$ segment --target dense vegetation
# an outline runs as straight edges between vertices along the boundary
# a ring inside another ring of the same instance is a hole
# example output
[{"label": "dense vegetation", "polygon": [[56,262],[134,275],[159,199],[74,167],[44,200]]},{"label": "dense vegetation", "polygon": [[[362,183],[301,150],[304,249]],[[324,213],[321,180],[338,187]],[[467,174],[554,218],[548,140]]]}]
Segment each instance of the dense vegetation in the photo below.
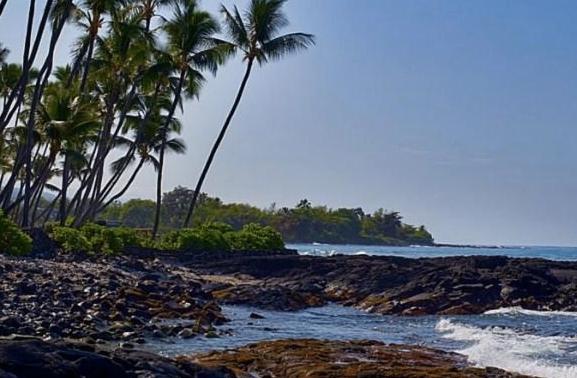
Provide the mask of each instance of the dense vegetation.
[{"label": "dense vegetation", "polygon": [[[199,227],[204,224],[217,222],[229,225],[232,229],[237,230],[248,224],[258,224],[269,226],[278,231],[286,242],[354,243],[394,245],[413,244],[431,245],[434,239],[424,226],[416,227],[403,223],[401,215],[397,212],[388,212],[381,209],[369,214],[365,213],[361,208],[347,209],[331,209],[324,206],[313,206],[308,200],[303,200],[293,208],[277,208],[273,205],[267,209],[260,209],[251,205],[237,203],[225,204],[220,199],[201,195],[193,226]],[[117,222],[125,227],[152,228],[155,203],[149,200],[134,199],[126,202],[112,204],[102,215],[102,219],[111,222]],[[162,201],[162,228],[168,230],[179,227],[187,213],[187,205],[194,194],[192,190],[177,186],[173,191],[164,194]]]},{"label": "dense vegetation", "polygon": [[[0,1],[0,17],[5,17],[4,9],[17,3],[28,7],[27,19],[21,21],[26,31],[22,46],[23,56],[14,56],[0,43],[0,209],[14,222],[24,227],[38,226],[56,218],[60,225],[69,224],[76,228],[92,222],[111,204],[123,196],[146,165],[151,165],[157,173],[155,189],[156,201],[153,207],[152,238],[156,236],[161,220],[160,206],[166,153],[185,153],[185,143],[178,138],[183,126],[177,118],[189,102],[199,97],[208,75],[216,75],[220,67],[238,53],[247,67],[239,89],[209,155],[196,187],[200,189],[239,104],[253,68],[307,48],[315,42],[312,35],[301,33],[280,34],[289,23],[283,12],[284,0],[251,0],[245,12],[221,6],[222,22],[201,8],[197,0],[48,0],[41,2],[31,0],[14,2]],[[54,55],[68,56],[60,38],[66,33],[73,33],[78,36],[68,65],[55,66]],[[191,219],[197,198],[191,197],[186,205],[188,216],[181,219],[180,228]]]},{"label": "dense vegetation", "polygon": [[32,242],[31,238],[19,229],[18,226],[5,216],[0,209],[0,253],[4,253],[17,256],[20,255],[24,255],[30,252],[32,248]]},{"label": "dense vegetation", "polygon": [[184,229],[168,232],[156,240],[150,239],[150,230],[119,227],[108,227],[95,224],[87,224],[77,229],[69,227],[48,224],[46,228],[50,236],[61,248],[66,253],[83,253],[95,255],[110,255],[121,254],[131,247],[181,251],[243,251],[256,250],[261,251],[280,250],[284,249],[284,243],[279,233],[271,228],[255,224],[247,224],[239,230],[234,230],[226,224],[212,223],[207,223],[199,227],[191,229]]}]

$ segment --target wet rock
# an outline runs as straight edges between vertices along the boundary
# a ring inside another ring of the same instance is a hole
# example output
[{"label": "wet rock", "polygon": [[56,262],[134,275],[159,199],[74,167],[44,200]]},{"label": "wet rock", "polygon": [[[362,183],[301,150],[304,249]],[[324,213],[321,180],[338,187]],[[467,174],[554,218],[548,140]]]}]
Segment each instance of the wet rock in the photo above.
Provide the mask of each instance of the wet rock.
[{"label": "wet rock", "polygon": [[190,358],[193,362],[212,367],[224,366],[240,373],[239,377],[251,376],[296,378],[301,377],[337,378],[380,377],[410,377],[453,378],[462,377],[483,378],[520,378],[525,376],[510,373],[494,368],[484,369],[471,367],[467,362],[465,356],[422,347],[401,345],[387,345],[374,341],[325,341],[309,340],[280,340],[263,342],[236,349],[196,356]]},{"label": "wet rock", "polygon": [[195,332],[192,330],[188,328],[187,328],[180,330],[177,334],[178,337],[185,339],[191,338],[195,336]]},{"label": "wet rock", "polygon": [[264,316],[257,313],[252,312],[249,316],[250,319],[262,319],[266,318]]}]

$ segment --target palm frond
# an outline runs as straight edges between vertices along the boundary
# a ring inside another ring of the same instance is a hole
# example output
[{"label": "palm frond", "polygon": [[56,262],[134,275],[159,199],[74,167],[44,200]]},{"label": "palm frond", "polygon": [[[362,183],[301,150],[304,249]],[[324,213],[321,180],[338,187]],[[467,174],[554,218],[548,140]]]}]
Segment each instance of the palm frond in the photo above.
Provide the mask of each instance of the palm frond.
[{"label": "palm frond", "polygon": [[290,54],[306,49],[315,44],[315,39],[313,35],[304,33],[290,33],[273,39],[265,43],[261,46],[261,50],[266,58],[267,59],[278,60]]},{"label": "palm frond", "polygon": [[248,19],[250,32],[255,40],[263,43],[277,36],[279,30],[288,25],[288,20],[282,9],[283,6],[286,0],[252,0],[248,10],[245,16]]},{"label": "palm frond", "polygon": [[248,48],[250,44],[248,33],[243,20],[241,16],[237,7],[235,5],[233,11],[234,15],[222,4],[220,10],[224,17],[224,25],[226,29],[226,32],[236,44],[236,45],[241,47]]}]

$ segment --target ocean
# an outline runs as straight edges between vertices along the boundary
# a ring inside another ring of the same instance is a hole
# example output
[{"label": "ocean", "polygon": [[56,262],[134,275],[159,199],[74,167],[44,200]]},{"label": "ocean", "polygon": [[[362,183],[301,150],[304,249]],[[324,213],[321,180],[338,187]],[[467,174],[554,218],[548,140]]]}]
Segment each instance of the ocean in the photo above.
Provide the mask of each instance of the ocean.
[{"label": "ocean", "polygon": [[[154,349],[166,355],[187,354],[210,350],[232,348],[259,341],[284,338],[311,338],[344,340],[357,339],[371,339],[391,343],[423,345],[466,355],[471,363],[482,367],[491,366],[525,374],[549,378],[577,378],[577,313],[532,311],[519,308],[506,308],[493,310],[480,315],[406,317],[371,314],[352,308],[332,304],[327,306],[295,312],[268,311],[242,306],[223,306],[224,312],[231,321],[219,329],[226,334],[219,338],[198,338],[151,344]],[[504,255],[512,257],[532,257],[556,260],[577,260],[577,248],[555,247],[454,248],[450,247],[392,247],[314,244],[289,245],[301,253],[325,256],[338,253],[400,256],[409,258],[466,255]],[[249,318],[251,311],[263,315],[264,319],[255,320]]]},{"label": "ocean", "polygon": [[352,245],[339,245],[315,243],[311,244],[294,244],[288,245],[288,248],[297,249],[301,254],[327,256],[338,254],[356,255],[361,254],[381,256],[394,256],[410,258],[433,257],[462,256],[482,255],[497,256],[540,258],[561,261],[577,261],[577,247],[526,246],[467,247],[440,247],[418,246],[400,247],[378,246]]}]

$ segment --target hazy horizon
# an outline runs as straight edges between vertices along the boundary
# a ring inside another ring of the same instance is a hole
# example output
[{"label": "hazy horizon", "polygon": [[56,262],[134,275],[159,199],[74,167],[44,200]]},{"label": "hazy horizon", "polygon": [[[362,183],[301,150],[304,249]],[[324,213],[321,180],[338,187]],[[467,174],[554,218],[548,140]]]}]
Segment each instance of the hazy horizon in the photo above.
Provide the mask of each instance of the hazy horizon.
[{"label": "hazy horizon", "polygon": [[[438,242],[515,245],[577,245],[577,179],[574,174],[577,163],[573,142],[577,139],[577,50],[574,43],[577,31],[572,15],[577,11],[577,3],[559,0],[551,2],[523,1],[431,2],[423,0],[403,1],[291,0],[285,8],[292,23],[286,31],[304,31],[316,34],[318,45],[308,51],[256,70],[203,190],[228,202],[246,202],[263,208],[274,202],[281,206],[293,206],[302,198],[332,207],[363,207],[367,212],[382,208],[400,211],[407,223],[426,225]],[[168,157],[164,192],[180,185],[193,188],[205,158],[227,112],[241,78],[243,67],[238,57],[220,70],[215,80],[210,77],[198,101],[185,103],[182,136],[188,147],[186,155]],[[28,2],[10,1],[0,22],[1,41],[12,51],[8,60],[19,62]],[[150,170],[141,175],[124,199],[154,197],[155,177]],[[69,26],[58,50],[57,64],[66,62],[75,33]],[[203,5],[216,14],[220,2],[204,0]],[[236,1],[241,8],[246,1]]]}]

